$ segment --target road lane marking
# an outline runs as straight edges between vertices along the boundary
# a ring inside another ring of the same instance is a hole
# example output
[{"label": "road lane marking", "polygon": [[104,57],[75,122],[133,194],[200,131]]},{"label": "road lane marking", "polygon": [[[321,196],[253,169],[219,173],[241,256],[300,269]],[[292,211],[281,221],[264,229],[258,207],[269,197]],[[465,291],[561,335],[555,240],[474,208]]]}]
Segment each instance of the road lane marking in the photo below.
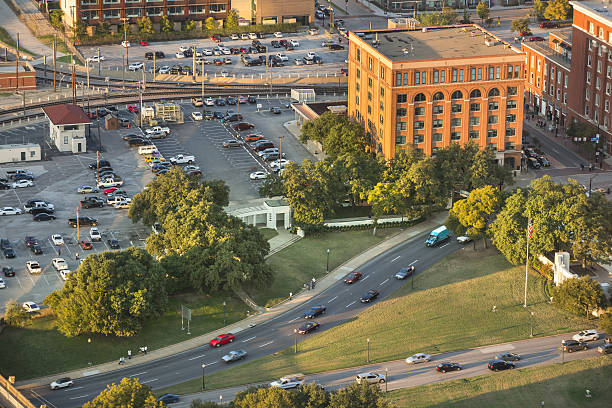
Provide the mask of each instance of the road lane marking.
[{"label": "road lane marking", "polygon": [[382,282],[378,285],[381,286],[390,280],[388,278],[386,279]]},{"label": "road lane marking", "polygon": [[350,307],[351,306],[357,302],[355,301],[353,301],[353,302],[347,305],[346,308]]},{"label": "road lane marking", "polygon": [[89,395],[83,395],[81,396],[68,398],[71,400],[79,399],[87,397]]},{"label": "road lane marking", "polygon": [[80,389],[83,389],[84,387],[85,386],[81,386],[79,387],[73,387],[75,388],[71,387],[67,388],[67,390],[72,391]]},{"label": "road lane marking", "polygon": [[443,248],[447,246],[448,245],[450,244],[448,243],[447,243],[443,245],[439,248]]},{"label": "road lane marking", "polygon": [[361,280],[364,281],[370,276],[368,275],[366,276]]},{"label": "road lane marking", "polygon": [[152,380],[142,381],[139,383],[143,384],[149,383],[151,382],[158,381],[158,379],[150,379]]},{"label": "road lane marking", "polygon": [[412,266],[414,264],[418,262],[418,260],[416,260],[414,261],[407,266]]},{"label": "road lane marking", "polygon": [[132,377],[140,375],[148,373],[146,372],[139,372],[141,373],[132,374],[131,377]]},{"label": "road lane marking", "polygon": [[289,323],[294,321],[300,318],[298,317],[295,318],[289,321]]},{"label": "road lane marking", "polygon": [[487,354],[492,353],[490,354],[512,350],[515,348],[512,344],[505,344],[503,345],[493,346],[480,349],[478,350],[483,354]]},{"label": "road lane marking", "polygon": [[336,296],[334,297],[328,301],[328,303],[331,302],[337,298],[339,296]]},{"label": "road lane marking", "polygon": [[399,256],[395,257],[395,258],[391,260],[392,263],[399,259],[401,256]]},{"label": "road lane marking", "polygon": [[270,341],[268,342],[263,344],[257,347],[260,348],[264,347],[273,343],[275,341]]},{"label": "road lane marking", "polygon": [[243,343],[247,342],[256,338],[256,336],[253,336],[253,337],[246,339],[242,341]]},{"label": "road lane marking", "polygon": [[217,363],[219,361],[214,361],[216,362],[206,363],[204,364],[207,366],[212,365]]}]

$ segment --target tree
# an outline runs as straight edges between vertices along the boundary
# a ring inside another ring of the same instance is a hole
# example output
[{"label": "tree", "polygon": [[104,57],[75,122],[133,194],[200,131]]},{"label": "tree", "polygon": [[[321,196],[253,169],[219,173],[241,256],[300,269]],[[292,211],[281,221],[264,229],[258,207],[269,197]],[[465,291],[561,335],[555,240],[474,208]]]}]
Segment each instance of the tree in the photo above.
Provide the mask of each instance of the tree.
[{"label": "tree", "polygon": [[306,122],[302,128],[300,139],[302,143],[312,140],[320,143],[328,156],[335,157],[348,153],[355,155],[361,154],[365,152],[368,146],[368,139],[363,126],[359,123],[345,116],[338,115],[331,112],[326,112],[315,120]]},{"label": "tree", "polygon": [[376,220],[377,219],[384,215],[393,214],[403,214],[405,210],[406,204],[404,195],[398,190],[396,184],[393,182],[380,182],[368,193],[368,202],[372,207],[372,212]]},{"label": "tree", "polygon": [[484,150],[480,150],[474,155],[472,164],[469,171],[471,176],[470,188],[479,188],[488,185],[498,185],[501,187],[505,183],[513,184],[512,169],[508,166],[500,166],[497,162],[494,151],[488,148]]},{"label": "tree", "polygon": [[488,18],[490,12],[489,8],[487,4],[481,1],[482,2],[479,2],[476,8],[477,13],[479,17],[482,21]]},{"label": "tree", "polygon": [[218,28],[218,25],[216,21],[213,17],[208,17],[205,21],[205,26],[206,30],[214,30]]},{"label": "tree", "polygon": [[153,29],[152,23],[149,17],[145,16],[144,16],[136,20],[137,21],[138,31],[141,35],[146,36],[153,34],[154,30]]},{"label": "tree", "polygon": [[463,190],[470,190],[472,185],[472,165],[475,157],[480,148],[473,143],[469,143],[461,147],[458,143],[451,143],[448,147],[438,150],[434,161],[436,165],[435,175],[441,181],[443,190],[446,194],[451,194],[451,198],[454,193]]},{"label": "tree", "polygon": [[471,24],[470,13],[467,8],[464,8],[463,17],[461,21],[461,24]]},{"label": "tree", "polygon": [[379,181],[385,164],[382,158],[376,158],[362,152],[355,154],[345,153],[339,156],[331,163],[330,167],[340,183],[344,188],[346,196],[350,201],[353,206],[359,201],[367,199],[369,192]]},{"label": "tree", "polygon": [[444,7],[441,12],[423,13],[417,17],[422,26],[439,26],[450,25],[455,24],[458,18],[458,14],[450,7]]},{"label": "tree", "polygon": [[474,249],[476,239],[482,238],[486,238],[486,231],[489,223],[499,210],[501,205],[500,191],[489,185],[471,191],[467,199],[461,200],[454,203],[449,215],[455,217],[461,225],[465,227],[467,233],[474,241]]},{"label": "tree", "polygon": [[262,185],[259,189],[259,193],[260,197],[268,197],[283,196],[285,193],[282,177],[276,174],[269,174],[267,178],[264,181]]},{"label": "tree", "polygon": [[77,41],[77,44],[79,42],[82,37],[86,34],[86,26],[83,22],[78,22],[73,25],[71,29],[73,38]]},{"label": "tree", "polygon": [[55,28],[61,31],[64,31],[64,27],[63,20],[64,13],[62,9],[54,9],[49,13],[50,21],[51,25]]},{"label": "tree", "polygon": [[544,13],[544,17],[550,20],[567,20],[570,16],[572,10],[569,0],[550,0],[548,4]]},{"label": "tree", "polygon": [[96,333],[123,337],[137,334],[145,321],[160,315],[166,308],[167,300],[164,271],[159,264],[143,249],[132,247],[124,251],[106,252],[88,256],[75,272],[73,272],[63,287],[47,296],[44,303],[51,306],[57,318],[58,330],[68,337],[89,333]]},{"label": "tree", "polygon": [[365,383],[358,384],[355,381],[348,386],[332,394],[330,400],[329,408],[361,408],[365,407],[374,408],[391,408],[395,406],[385,398],[379,387],[370,385]]},{"label": "tree", "polygon": [[296,407],[295,402],[295,393],[276,387],[266,388],[262,387],[247,393],[237,394],[235,399],[233,402],[233,408],[257,408],[262,407],[271,408]]},{"label": "tree", "polygon": [[600,330],[608,334],[609,337],[612,337],[612,308],[608,308],[605,313],[601,314],[599,317],[599,326]]},{"label": "tree", "polygon": [[196,26],[196,22],[192,20],[187,20],[183,25],[183,31],[188,32],[195,30]]},{"label": "tree", "polygon": [[587,275],[579,278],[572,278],[566,280],[554,288],[552,292],[555,304],[566,310],[576,314],[583,314],[588,317],[593,311],[604,308],[606,303],[604,295],[600,285],[597,281],[592,280]]},{"label": "tree", "polygon": [[160,20],[160,31],[166,33],[174,31],[174,29],[173,25],[170,21],[167,16],[162,16]]},{"label": "tree", "polygon": [[547,5],[547,4],[540,0],[535,0],[533,6],[533,13],[539,21],[540,20],[541,20],[544,15]]},{"label": "tree", "polygon": [[204,401],[204,402],[200,399],[196,399],[191,401],[190,408],[219,408],[228,407],[225,405],[219,405],[218,403],[211,401]]},{"label": "tree", "polygon": [[238,14],[236,9],[230,9],[227,14],[224,24],[226,29],[230,30],[238,28]]},{"label": "tree", "polygon": [[5,313],[4,318],[7,324],[11,326],[24,327],[31,319],[31,315],[20,305],[14,301],[8,301],[5,306]]},{"label": "tree", "polygon": [[82,408],[114,408],[118,407],[129,408],[162,408],[166,405],[161,402],[157,402],[150,386],[140,384],[138,378],[123,378],[118,385],[114,383],[109,386],[91,401],[85,403]]},{"label": "tree", "polygon": [[518,19],[514,19],[511,23],[511,31],[520,33],[523,32],[527,33],[530,32],[529,26],[530,20],[529,22],[529,18],[516,18]]}]

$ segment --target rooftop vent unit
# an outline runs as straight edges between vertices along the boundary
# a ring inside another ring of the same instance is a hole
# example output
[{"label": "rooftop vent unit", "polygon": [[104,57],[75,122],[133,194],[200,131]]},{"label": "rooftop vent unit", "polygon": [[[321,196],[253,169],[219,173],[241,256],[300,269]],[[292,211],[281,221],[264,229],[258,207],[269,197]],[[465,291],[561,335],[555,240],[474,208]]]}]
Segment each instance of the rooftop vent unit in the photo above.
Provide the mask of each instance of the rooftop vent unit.
[{"label": "rooftop vent unit", "polygon": [[486,38],[484,43],[486,44],[484,45],[490,46],[488,47],[493,46],[497,43],[496,42],[495,40],[490,38]]},{"label": "rooftop vent unit", "polygon": [[427,27],[423,27],[422,29],[422,33],[423,31],[424,33],[428,31],[428,28]]}]

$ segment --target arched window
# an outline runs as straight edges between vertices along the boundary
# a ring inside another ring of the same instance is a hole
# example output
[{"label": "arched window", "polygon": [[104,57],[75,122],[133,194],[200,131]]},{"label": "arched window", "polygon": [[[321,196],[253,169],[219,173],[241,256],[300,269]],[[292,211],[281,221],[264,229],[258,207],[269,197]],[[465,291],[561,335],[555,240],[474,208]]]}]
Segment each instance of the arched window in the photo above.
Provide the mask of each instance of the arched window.
[{"label": "arched window", "polygon": [[422,102],[426,101],[426,97],[425,96],[423,93],[418,93],[414,98],[414,102]]},{"label": "arched window", "polygon": [[489,97],[493,97],[500,96],[500,92],[498,88],[493,88],[489,91],[488,95]]},{"label": "arched window", "polygon": [[444,100],[444,96],[442,92],[438,92],[433,95],[433,100],[436,101]]},{"label": "arched window", "polygon": [[481,95],[481,91],[478,89],[473,89],[470,94],[470,98],[479,98],[483,95]]},{"label": "arched window", "polygon": [[451,96],[451,99],[455,100],[456,99],[461,99],[463,96],[461,91],[460,90],[456,90],[458,91],[453,92]]}]

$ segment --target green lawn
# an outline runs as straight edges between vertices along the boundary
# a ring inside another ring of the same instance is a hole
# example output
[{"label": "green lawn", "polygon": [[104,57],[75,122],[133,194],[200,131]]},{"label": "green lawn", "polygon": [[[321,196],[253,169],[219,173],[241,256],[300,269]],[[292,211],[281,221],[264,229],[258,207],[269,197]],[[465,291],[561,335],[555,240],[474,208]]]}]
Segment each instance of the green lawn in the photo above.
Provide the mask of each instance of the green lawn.
[{"label": "green lawn", "polygon": [[[10,46],[14,48],[16,47],[16,40],[14,40],[6,30],[2,27],[0,27],[0,41],[1,41]],[[31,56],[37,55],[28,50],[20,46],[19,49],[22,52],[27,54]]]},{"label": "green lawn", "polygon": [[247,290],[257,304],[268,307],[272,306],[287,298],[290,292],[296,293],[303,288],[303,285],[314,277],[318,279],[326,274],[327,250],[330,249],[329,262],[330,271],[349,259],[361,253],[370,247],[397,233],[400,229],[394,228],[379,229],[374,237],[371,230],[336,232],[323,233],[318,235],[308,236],[285,249],[269,257],[267,261],[275,273],[274,282],[269,286],[261,290]]},{"label": "green lawn", "polygon": [[[398,408],[413,408],[417,407],[490,408],[540,407],[543,400],[546,407],[610,407],[612,399],[612,356],[608,355],[581,360],[522,369],[429,385],[403,389],[389,392],[389,399],[395,403]],[[585,389],[591,390],[592,398],[585,398]]]},{"label": "green lawn", "polygon": [[[150,351],[207,333],[223,326],[224,318],[222,302],[226,300],[226,319],[227,325],[246,317],[247,306],[240,300],[229,294],[226,298],[222,295],[213,296],[190,294],[172,296],[167,313],[146,325],[139,335],[131,338],[116,338],[100,336],[92,336],[91,355],[94,364],[117,360],[122,356],[126,356],[129,348],[135,356],[140,346],[147,346]],[[55,319],[51,317],[45,317],[34,320],[32,325],[23,329],[10,327],[6,327],[1,336],[3,345],[0,349],[0,371],[4,376],[15,375],[18,380],[37,377],[87,366],[89,360],[87,336],[66,338],[56,330]],[[181,303],[192,309],[191,335],[187,335],[187,330],[181,330]]]},{"label": "green lawn", "polygon": [[[371,359],[376,362],[400,359],[417,352],[438,353],[527,338],[530,332],[530,311],[534,312],[533,320],[535,336],[541,336],[566,332],[594,326],[589,320],[563,312],[549,304],[544,289],[545,280],[535,273],[529,275],[528,296],[528,309],[522,308],[524,288],[524,267],[513,267],[493,249],[473,251],[471,247],[466,247],[416,276],[414,293],[408,282],[388,299],[378,302],[350,321],[307,339],[298,345],[300,352],[295,356],[292,348],[218,373],[207,381],[207,386],[214,388],[270,380],[291,372],[311,373],[366,364],[367,337],[371,340]],[[170,389],[180,392],[198,391],[198,379]],[[498,312],[491,312],[495,304]]]},{"label": "green lawn", "polygon": [[267,228],[260,228],[259,230],[265,240],[269,240],[274,237],[278,235],[278,233],[275,229]]}]

